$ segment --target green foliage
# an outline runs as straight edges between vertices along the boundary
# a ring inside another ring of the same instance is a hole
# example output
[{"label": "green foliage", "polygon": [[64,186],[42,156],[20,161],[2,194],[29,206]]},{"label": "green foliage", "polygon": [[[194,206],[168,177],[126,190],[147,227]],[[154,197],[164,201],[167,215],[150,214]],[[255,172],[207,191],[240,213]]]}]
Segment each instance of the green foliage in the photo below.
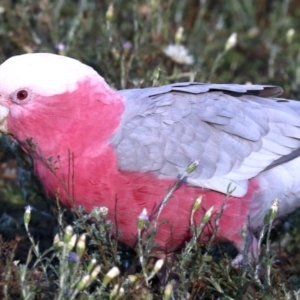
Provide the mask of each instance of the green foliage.
[{"label": "green foliage", "polygon": [[[257,1],[253,0],[231,1],[204,1],[188,0],[182,1],[138,0],[130,2],[125,0],[114,0],[113,9],[109,7],[110,1],[94,1],[82,0],[74,2],[70,0],[40,1],[25,0],[21,1],[5,0],[1,3],[0,26],[0,57],[2,61],[10,56],[26,52],[55,52],[76,58],[94,67],[111,84],[117,88],[126,88],[136,86],[148,86],[153,84],[155,74],[159,73],[159,85],[174,80],[187,80],[192,77],[185,73],[194,73],[193,78],[198,81],[283,84],[287,96],[294,97],[299,96],[300,71],[299,66],[299,36],[296,31],[300,28],[298,1]],[[177,41],[184,45],[194,57],[194,63],[190,65],[178,65],[164,55],[163,50],[168,44],[173,44]],[[233,32],[237,33],[237,44],[230,50],[224,51],[227,39]],[[181,39],[176,39],[176,32],[182,26],[184,30]]]},{"label": "green foliage", "polygon": [[[30,207],[27,207],[24,214],[24,223],[31,245],[26,262],[13,261],[13,256],[6,263],[3,298],[8,300],[14,294],[18,294],[24,299],[166,299],[174,297],[181,299],[240,299],[245,296],[249,299],[289,299],[292,294],[297,292],[289,289],[289,284],[284,277],[284,273],[274,267],[274,258],[270,250],[269,234],[266,242],[267,246],[262,255],[263,247],[259,241],[259,258],[252,259],[245,252],[244,263],[238,268],[233,267],[230,258],[223,254],[221,259],[217,260],[213,252],[214,233],[208,244],[200,248],[197,241],[205,224],[211,220],[212,210],[207,211],[202,220],[192,231],[193,236],[180,253],[168,259],[155,259],[149,255],[153,251],[155,244],[152,238],[155,234],[159,225],[156,220],[149,222],[144,214],[137,222],[137,227],[144,233],[137,236],[139,245],[136,257],[140,261],[141,271],[134,263],[134,256],[129,258],[124,255],[127,250],[111,238],[112,223],[106,219],[107,211],[106,207],[98,207],[87,215],[81,207],[73,212],[74,219],[72,226],[61,223],[64,218],[63,213],[58,208],[59,232],[55,235],[52,247],[42,253],[39,246],[31,234],[29,226],[32,212]],[[261,231],[261,237],[265,231],[269,232],[277,212],[277,202],[276,201],[265,218],[265,224]],[[123,262],[129,263],[130,268],[126,267],[120,271]],[[199,209],[202,201],[196,201],[195,210]],[[221,214],[213,221],[218,224]],[[12,289],[12,281],[15,285]]]},{"label": "green foliage", "polygon": [[[193,80],[198,81],[277,84],[285,89],[285,97],[300,99],[300,5],[298,1],[278,0],[203,1],[195,0],[136,0],[132,1],[60,0],[2,0],[0,4],[0,62],[14,55],[31,52],[50,52],[73,57],[95,68],[110,85],[118,89],[166,84],[171,82]],[[23,237],[27,235],[31,246],[30,250],[17,251],[20,239],[9,242],[0,239],[0,270],[3,275],[1,297],[8,299],[169,299],[172,292],[178,299],[299,299],[299,269],[298,264],[299,251],[298,218],[294,216],[291,221],[293,229],[286,233],[282,230],[283,249],[279,253],[280,263],[276,262],[274,248],[271,243],[271,234],[268,225],[273,222],[273,210],[267,215],[262,233],[267,233],[267,240],[263,242],[263,235],[259,235],[260,255],[258,261],[252,261],[244,267],[237,269],[233,268],[225,246],[218,252],[212,241],[203,248],[196,243],[203,224],[192,228],[193,238],[177,256],[164,262],[151,260],[149,253],[152,248],[156,225],[152,228],[144,219],[136,221],[141,230],[148,230],[148,234],[139,236],[139,248],[136,255],[112,238],[109,233],[112,225],[105,217],[105,213],[99,208],[88,214],[84,214],[82,209],[78,209],[68,218],[60,210],[56,211],[54,219],[58,219],[57,234],[53,243],[53,233],[42,234],[42,223],[55,228],[53,218],[45,214],[49,206],[44,207],[44,197],[31,171],[31,164],[15,145],[9,145],[1,138],[1,160],[6,163],[18,162],[20,187],[16,186],[16,178],[0,177],[2,203],[10,203],[12,207],[22,204],[21,197],[32,204],[36,209],[25,216],[25,227],[17,232]],[[20,212],[14,216],[13,208],[4,211],[8,211],[11,219],[16,219],[13,232],[19,229],[21,223]],[[1,232],[6,234],[10,227],[3,229],[4,220],[1,215]],[[15,154],[14,159],[6,153],[10,151]],[[199,198],[195,210],[202,204]],[[7,246],[11,251],[5,252]]]}]

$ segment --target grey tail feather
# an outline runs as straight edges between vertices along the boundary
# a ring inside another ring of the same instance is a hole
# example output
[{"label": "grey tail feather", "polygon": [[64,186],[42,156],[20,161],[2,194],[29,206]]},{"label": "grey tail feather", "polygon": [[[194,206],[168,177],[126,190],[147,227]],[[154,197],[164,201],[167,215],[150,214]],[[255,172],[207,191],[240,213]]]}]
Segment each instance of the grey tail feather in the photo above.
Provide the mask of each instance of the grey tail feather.
[{"label": "grey tail feather", "polygon": [[291,153],[280,158],[276,160],[270,165],[263,170],[264,171],[271,169],[285,163],[290,161],[300,156],[300,149],[296,149]]},{"label": "grey tail feather", "polygon": [[[281,157],[273,162],[273,163],[264,169],[264,171],[268,170],[285,163],[290,161],[300,156],[300,149],[296,149],[291,153],[282,157]],[[276,102],[282,103],[286,103],[290,109],[297,112],[299,115],[299,119],[300,117],[300,101],[287,99],[283,98],[276,98]]]}]

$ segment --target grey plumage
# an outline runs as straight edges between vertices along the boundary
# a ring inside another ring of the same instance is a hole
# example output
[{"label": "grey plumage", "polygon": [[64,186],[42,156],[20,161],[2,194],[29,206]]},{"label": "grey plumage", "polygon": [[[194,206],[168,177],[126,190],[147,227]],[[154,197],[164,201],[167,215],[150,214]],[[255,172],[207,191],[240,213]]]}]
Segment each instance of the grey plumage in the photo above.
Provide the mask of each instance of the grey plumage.
[{"label": "grey plumage", "polygon": [[268,168],[290,160],[300,146],[300,103],[283,99],[267,98],[278,96],[282,91],[281,87],[257,85],[182,83],[177,83],[160,87],[119,91],[124,97],[126,106],[118,132],[114,135],[111,141],[116,150],[120,169],[141,172],[152,172],[161,177],[168,177],[173,178],[182,173],[189,163],[198,159],[201,165],[188,177],[188,184],[208,188],[225,193],[230,182],[236,186],[234,196],[242,196],[247,192],[248,180]]}]

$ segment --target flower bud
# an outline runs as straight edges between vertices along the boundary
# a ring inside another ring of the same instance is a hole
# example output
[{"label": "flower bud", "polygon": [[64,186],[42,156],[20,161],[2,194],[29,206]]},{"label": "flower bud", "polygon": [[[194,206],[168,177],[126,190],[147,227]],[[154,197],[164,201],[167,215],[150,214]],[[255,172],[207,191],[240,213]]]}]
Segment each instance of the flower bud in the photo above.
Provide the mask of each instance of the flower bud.
[{"label": "flower bud", "polygon": [[95,280],[100,272],[101,270],[101,268],[99,264],[98,267],[97,265],[91,273],[90,275],[91,279],[91,282]]},{"label": "flower bud", "polygon": [[106,21],[108,22],[112,21],[114,14],[114,8],[113,4],[110,4],[107,10],[106,15]]},{"label": "flower bud", "polygon": [[193,172],[198,166],[199,165],[199,161],[197,160],[196,160],[190,164],[186,169],[186,173],[189,174]]},{"label": "flower bud", "polygon": [[235,47],[237,43],[237,33],[232,33],[228,39],[225,45],[225,50],[226,52]]},{"label": "flower bud", "polygon": [[24,223],[26,227],[28,227],[31,217],[31,209],[32,211],[31,205],[30,207],[29,205],[25,207],[24,219]]},{"label": "flower bud", "polygon": [[213,205],[212,207],[209,208],[204,215],[201,223],[204,224],[206,224],[210,219],[212,215],[212,213],[214,209]]},{"label": "flower bud", "polygon": [[119,61],[121,56],[117,49],[114,47],[111,48],[111,53],[115,61]]},{"label": "flower bud", "polygon": [[90,283],[90,275],[85,275],[78,283],[76,287],[77,290],[80,291],[84,290]]},{"label": "flower bud", "polygon": [[65,55],[66,53],[66,46],[62,43],[60,42],[56,44],[55,47],[58,51],[59,55]]},{"label": "flower bud", "polygon": [[183,35],[184,29],[181,25],[177,30],[175,36],[175,42],[176,44],[180,44],[181,43],[183,39]]},{"label": "flower bud", "polygon": [[148,213],[146,208],[144,208],[140,215],[138,217],[138,229],[141,230],[143,229],[145,225],[149,220]]},{"label": "flower bud", "polygon": [[278,210],[279,203],[278,199],[275,199],[273,202],[271,207],[266,215],[265,214],[264,221],[264,225],[268,225],[273,222],[277,214]]},{"label": "flower bud", "polygon": [[79,257],[80,257],[84,254],[86,247],[86,234],[84,233],[85,234],[81,234],[77,242],[76,248],[76,252]]},{"label": "flower bud", "polygon": [[97,261],[94,257],[90,262],[87,268],[87,272],[89,272],[90,273],[94,267],[97,262]]},{"label": "flower bud", "polygon": [[114,267],[109,270],[109,271],[105,276],[103,280],[103,285],[107,285],[112,279],[116,277],[120,274],[120,270],[116,267]]},{"label": "flower bud", "polygon": [[154,274],[157,274],[160,270],[164,264],[164,260],[162,259],[158,259],[160,260],[157,260],[154,266],[153,271]]},{"label": "flower bud", "polygon": [[67,244],[67,252],[68,252],[72,251],[75,246],[77,238],[77,236],[75,233],[71,238],[69,242]]},{"label": "flower bud", "polygon": [[73,227],[69,225],[65,228],[64,241],[66,243],[67,243],[71,240],[73,233]]},{"label": "flower bud", "polygon": [[287,32],[286,34],[286,38],[288,43],[291,43],[293,39],[295,34],[295,30],[294,28],[290,28]]},{"label": "flower bud", "polygon": [[64,244],[60,239],[58,234],[56,234],[54,238],[53,245],[54,251],[57,252],[61,250],[63,248]]},{"label": "flower bud", "polygon": [[198,197],[194,203],[192,209],[192,213],[194,213],[200,208],[202,201],[203,197],[202,195]]},{"label": "flower bud", "polygon": [[68,260],[69,261],[74,263],[78,263],[80,261],[80,257],[74,252],[70,252],[66,257]]},{"label": "flower bud", "polygon": [[164,291],[163,300],[169,300],[171,298],[173,290],[173,285],[170,281],[170,283],[168,283],[165,287]]},{"label": "flower bud", "polygon": [[135,275],[128,275],[128,277],[127,277],[130,282],[133,283],[137,281],[138,279],[139,278]]},{"label": "flower bud", "polygon": [[117,283],[113,288],[110,294],[109,299],[118,299],[121,297],[119,296],[123,296],[125,292],[124,289],[125,288],[120,287]]},{"label": "flower bud", "polygon": [[160,68],[156,68],[153,73],[152,77],[155,82],[157,82],[159,80],[161,72],[161,69]]}]

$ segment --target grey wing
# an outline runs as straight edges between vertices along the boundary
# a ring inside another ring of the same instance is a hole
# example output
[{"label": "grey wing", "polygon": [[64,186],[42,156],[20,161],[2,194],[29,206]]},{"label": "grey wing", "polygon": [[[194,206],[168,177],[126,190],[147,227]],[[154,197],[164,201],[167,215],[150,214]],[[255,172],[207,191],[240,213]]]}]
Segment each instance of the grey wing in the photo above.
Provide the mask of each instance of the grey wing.
[{"label": "grey wing", "polygon": [[281,101],[265,98],[276,96],[282,91],[279,87],[254,85],[216,84],[181,83],[154,88],[119,91],[125,98],[126,108],[118,131],[111,140],[117,154],[120,169],[141,172],[151,172],[160,177],[169,178],[174,178],[183,173],[186,167],[194,160],[199,160],[199,166],[187,179],[191,185],[207,188],[226,193],[229,183],[233,184],[236,188],[233,195],[242,196],[247,192],[248,180],[269,167],[275,162],[290,154],[300,147],[300,102],[296,109],[289,107],[289,101]]}]

